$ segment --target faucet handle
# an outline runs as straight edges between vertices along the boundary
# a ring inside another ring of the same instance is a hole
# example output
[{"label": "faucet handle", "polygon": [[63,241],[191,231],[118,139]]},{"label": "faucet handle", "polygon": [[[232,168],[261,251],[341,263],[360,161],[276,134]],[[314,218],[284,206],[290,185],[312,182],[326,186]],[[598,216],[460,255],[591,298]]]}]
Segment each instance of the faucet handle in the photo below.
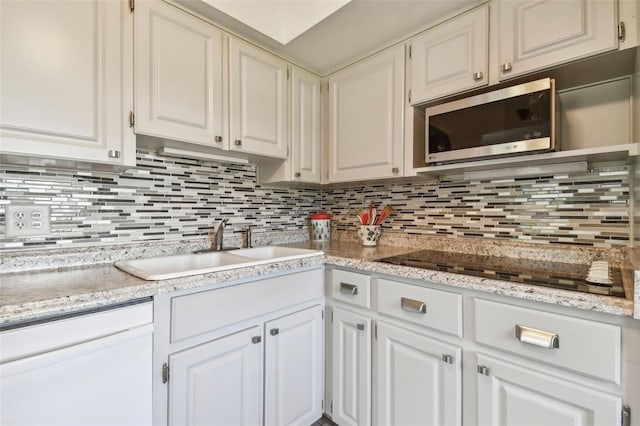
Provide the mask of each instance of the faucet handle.
[{"label": "faucet handle", "polygon": [[248,226],[246,228],[241,231],[242,237],[242,248],[250,248],[252,247],[251,228],[252,227]]}]

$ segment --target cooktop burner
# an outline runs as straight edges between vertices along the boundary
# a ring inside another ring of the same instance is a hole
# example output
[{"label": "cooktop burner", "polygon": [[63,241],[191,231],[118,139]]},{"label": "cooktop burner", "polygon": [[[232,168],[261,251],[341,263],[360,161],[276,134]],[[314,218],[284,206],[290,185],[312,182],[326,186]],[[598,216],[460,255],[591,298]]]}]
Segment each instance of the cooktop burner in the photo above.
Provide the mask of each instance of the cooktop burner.
[{"label": "cooktop burner", "polygon": [[422,250],[401,255],[380,259],[380,262],[399,265],[475,276],[533,285],[537,285],[567,290],[619,297],[624,297],[621,274],[619,268],[610,267],[610,278],[614,285],[603,285],[590,283],[584,280],[589,271],[589,265],[572,264],[546,261],[539,261],[499,257],[426,250]]}]

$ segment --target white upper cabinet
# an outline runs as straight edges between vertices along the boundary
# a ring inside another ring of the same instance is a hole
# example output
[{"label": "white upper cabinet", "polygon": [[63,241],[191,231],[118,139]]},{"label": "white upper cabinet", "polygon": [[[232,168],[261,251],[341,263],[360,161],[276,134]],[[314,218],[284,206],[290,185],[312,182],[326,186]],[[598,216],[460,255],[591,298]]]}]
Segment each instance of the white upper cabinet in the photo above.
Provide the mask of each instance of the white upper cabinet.
[{"label": "white upper cabinet", "polygon": [[329,76],[329,182],[351,181],[402,176],[403,170],[404,67],[404,45],[399,45]]},{"label": "white upper cabinet", "polygon": [[288,93],[287,80],[287,63],[273,55],[248,43],[231,37],[229,43],[230,136],[231,150],[270,157],[287,158]]},{"label": "white upper cabinet", "polygon": [[315,183],[320,183],[321,179],[321,105],[320,94],[321,80],[316,76],[297,67],[292,67],[291,124],[291,154],[292,180],[297,181]]},{"label": "white upper cabinet", "polygon": [[411,46],[411,104],[417,104],[447,95],[464,91],[483,86],[488,83],[488,34],[489,6],[485,6],[455,18],[427,31],[412,41]]},{"label": "white upper cabinet", "polygon": [[221,31],[199,19],[161,1],[143,1],[136,3],[135,16],[135,98],[136,116],[135,129],[136,133],[223,148],[228,146],[226,115],[227,104],[223,95],[223,35]]},{"label": "white upper cabinet", "polygon": [[0,110],[0,153],[119,165],[135,165],[135,136],[129,126],[128,115],[133,106],[132,49],[131,41],[133,26],[127,1],[112,1],[89,0],[85,1],[47,1],[43,2],[11,1],[0,1]]},{"label": "white upper cabinet", "polygon": [[498,33],[499,79],[501,80],[584,57],[616,49],[618,45],[616,0],[509,0],[496,2],[498,17]]}]

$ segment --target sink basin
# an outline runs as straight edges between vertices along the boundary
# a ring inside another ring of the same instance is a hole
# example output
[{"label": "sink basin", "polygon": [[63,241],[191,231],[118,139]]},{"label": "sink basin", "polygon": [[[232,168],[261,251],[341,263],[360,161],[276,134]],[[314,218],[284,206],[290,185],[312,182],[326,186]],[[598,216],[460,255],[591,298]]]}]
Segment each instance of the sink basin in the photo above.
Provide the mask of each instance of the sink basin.
[{"label": "sink basin", "polygon": [[115,266],[122,270],[145,280],[159,280],[183,277],[263,264],[281,260],[289,260],[318,255],[323,253],[317,250],[272,246],[221,252],[217,251],[200,253],[120,261],[115,262]]},{"label": "sink basin", "polygon": [[267,246],[263,247],[258,247],[234,250],[232,253],[236,255],[258,260],[271,260],[275,259],[282,260],[289,260],[322,254],[322,251],[308,249],[274,246]]}]

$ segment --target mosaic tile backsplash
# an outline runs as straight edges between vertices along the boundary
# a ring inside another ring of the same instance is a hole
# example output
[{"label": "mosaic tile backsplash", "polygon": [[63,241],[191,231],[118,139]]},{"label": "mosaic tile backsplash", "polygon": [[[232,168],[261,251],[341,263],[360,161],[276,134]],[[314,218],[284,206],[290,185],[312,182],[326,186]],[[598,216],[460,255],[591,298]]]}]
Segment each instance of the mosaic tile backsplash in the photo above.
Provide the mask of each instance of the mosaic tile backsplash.
[{"label": "mosaic tile backsplash", "polygon": [[630,244],[631,227],[629,170],[627,166],[618,166],[565,175],[472,181],[457,180],[434,182],[391,184],[334,189],[322,195],[333,216],[334,227],[337,231],[355,229],[357,221],[354,209],[367,206],[370,200],[378,206],[391,205],[396,210],[383,225],[383,232],[401,232],[405,234],[449,236],[454,237],[505,239],[528,243],[581,245],[607,248]]},{"label": "mosaic tile backsplash", "polygon": [[[264,188],[256,185],[256,166],[160,157],[151,152],[137,151],[137,167],[119,174],[106,172],[80,172],[11,166],[1,166],[0,171],[0,234],[0,250],[55,246],[62,247],[125,243],[154,240],[172,240],[207,236],[221,218],[230,218],[225,234],[230,234],[251,225],[254,235],[264,232],[307,230],[307,217],[320,205],[320,194],[318,190]],[[6,239],[4,231],[5,222],[4,203],[44,203],[51,206],[51,235],[44,237]]]},{"label": "mosaic tile backsplash", "polygon": [[[374,201],[379,206],[391,204],[396,210],[383,226],[384,231],[407,234],[515,240],[523,242],[564,244],[609,247],[629,245],[631,240],[630,172],[627,166],[601,168],[582,173],[537,177],[471,181],[453,180],[351,186],[347,188],[295,189],[265,187],[256,184],[256,166],[167,158],[145,151],[138,151],[138,166],[121,173],[52,170],[4,165],[0,166],[0,250],[20,250],[29,248],[68,247],[206,237],[219,218],[230,218],[229,232],[238,231],[251,224],[255,233],[284,231],[307,232],[310,214],[322,208],[332,213],[332,228],[341,231],[356,231],[355,209]],[[46,237],[8,238],[4,236],[4,204],[32,202],[51,205],[52,233]]]}]

